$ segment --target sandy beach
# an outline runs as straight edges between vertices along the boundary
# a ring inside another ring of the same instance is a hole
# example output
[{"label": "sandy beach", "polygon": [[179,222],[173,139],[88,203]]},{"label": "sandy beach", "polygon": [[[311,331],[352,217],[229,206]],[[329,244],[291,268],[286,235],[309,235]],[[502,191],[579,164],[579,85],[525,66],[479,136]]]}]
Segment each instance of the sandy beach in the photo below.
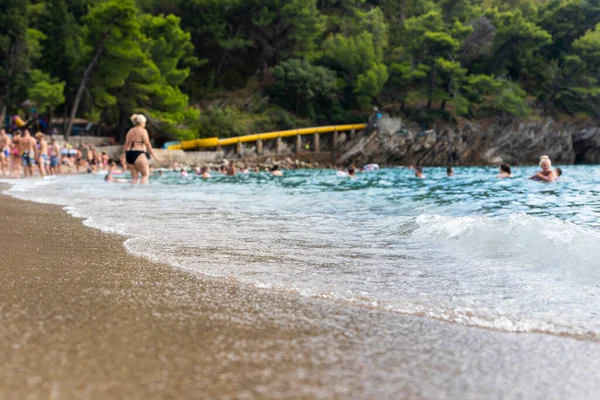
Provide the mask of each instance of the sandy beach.
[{"label": "sandy beach", "polygon": [[600,396],[600,343],[548,335],[502,333],[358,307],[286,293],[257,289],[232,280],[211,278],[143,260],[125,253],[122,238],[85,227],[80,220],[69,216],[60,207],[27,202],[0,195],[1,252],[0,315],[0,398],[54,399],[155,398],[428,398],[493,398],[588,399]]}]

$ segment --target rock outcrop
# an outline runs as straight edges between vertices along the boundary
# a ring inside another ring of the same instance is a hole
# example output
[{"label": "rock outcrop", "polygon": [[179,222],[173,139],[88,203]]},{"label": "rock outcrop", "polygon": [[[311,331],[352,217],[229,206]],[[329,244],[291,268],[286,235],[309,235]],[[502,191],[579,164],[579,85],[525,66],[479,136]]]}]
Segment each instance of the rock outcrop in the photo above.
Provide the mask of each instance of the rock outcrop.
[{"label": "rock outcrop", "polygon": [[354,163],[358,165],[374,162],[386,165],[404,164],[437,166],[456,165],[487,165],[505,162],[512,164],[534,164],[538,162],[540,155],[549,155],[555,164],[590,163],[600,163],[600,129],[591,123],[578,125],[566,122],[557,122],[550,118],[529,122],[513,119],[496,118],[498,119],[474,122],[463,121],[456,127],[442,126],[423,132],[403,130],[396,132],[373,132],[369,134],[359,135],[353,140],[347,140],[341,145],[339,153],[339,162],[343,164]]},{"label": "rock outcrop", "polygon": [[600,127],[596,126],[589,127],[578,130],[573,136],[573,146],[575,154],[575,162],[581,164],[600,164]]}]

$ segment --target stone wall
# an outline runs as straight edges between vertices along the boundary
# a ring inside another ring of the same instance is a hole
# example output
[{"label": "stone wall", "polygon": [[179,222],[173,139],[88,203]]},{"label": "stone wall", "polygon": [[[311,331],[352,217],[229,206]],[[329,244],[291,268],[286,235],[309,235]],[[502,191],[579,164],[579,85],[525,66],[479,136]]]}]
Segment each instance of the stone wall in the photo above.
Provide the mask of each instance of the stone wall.
[{"label": "stone wall", "polygon": [[[223,152],[210,151],[202,152],[198,151],[194,152],[185,152],[182,150],[176,150],[154,149],[154,151],[160,160],[159,162],[153,161],[153,166],[159,168],[169,168],[174,163],[184,166],[202,166],[208,164],[222,164],[224,160]],[[103,152],[107,153],[110,159],[114,161],[119,161],[123,146],[121,145],[114,145],[112,146],[100,146],[96,147],[97,152],[101,153]]]},{"label": "stone wall", "polygon": [[183,165],[197,167],[209,164],[222,164],[224,160],[223,152],[211,151],[207,151],[203,152],[199,151],[191,151],[185,152],[182,150],[173,150],[155,149],[155,153],[159,157],[160,162],[155,163],[155,166],[169,168],[174,162]]}]

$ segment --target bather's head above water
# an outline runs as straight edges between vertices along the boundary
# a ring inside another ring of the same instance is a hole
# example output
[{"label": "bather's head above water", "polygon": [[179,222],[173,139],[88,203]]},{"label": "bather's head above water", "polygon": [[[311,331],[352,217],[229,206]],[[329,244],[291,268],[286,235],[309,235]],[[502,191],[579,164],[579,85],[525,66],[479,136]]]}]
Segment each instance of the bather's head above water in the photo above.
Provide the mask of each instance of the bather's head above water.
[{"label": "bather's head above water", "polygon": [[540,157],[540,162],[539,164],[541,169],[545,172],[547,172],[551,170],[552,164],[550,158],[547,156],[545,155]]},{"label": "bather's head above water", "polygon": [[423,173],[423,168],[420,166],[415,166],[414,171],[415,169],[415,177],[421,179],[425,177],[425,175]]},{"label": "bather's head above water", "polygon": [[497,178],[511,178],[512,176],[512,170],[509,164],[505,163],[501,163],[499,167],[499,175],[497,175]]},{"label": "bather's head above water", "polygon": [[546,155],[542,155],[540,159],[539,165],[541,169],[538,173],[531,177],[530,179],[541,181],[550,182],[554,181],[559,177],[556,171],[552,169],[552,164],[550,158]]}]

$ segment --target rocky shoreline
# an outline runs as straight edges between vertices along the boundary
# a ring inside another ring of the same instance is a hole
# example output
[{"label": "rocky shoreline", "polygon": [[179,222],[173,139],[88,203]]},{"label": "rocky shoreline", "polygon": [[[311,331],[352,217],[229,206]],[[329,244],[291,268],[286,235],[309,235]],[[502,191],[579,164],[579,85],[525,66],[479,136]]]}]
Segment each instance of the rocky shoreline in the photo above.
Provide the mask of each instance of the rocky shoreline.
[{"label": "rocky shoreline", "polygon": [[355,140],[346,142],[342,146],[339,160],[341,164],[355,164],[359,165],[374,162],[384,165],[417,165],[432,166],[463,165],[496,165],[503,162],[518,165],[536,164],[541,154],[547,154],[556,164],[593,163],[600,163],[600,125],[597,121],[579,122],[558,122],[550,118],[533,121],[499,118],[492,120],[473,122],[463,121],[457,126],[453,127],[441,125],[425,132],[412,132],[404,129],[399,132],[374,132],[368,135],[358,136]]}]

